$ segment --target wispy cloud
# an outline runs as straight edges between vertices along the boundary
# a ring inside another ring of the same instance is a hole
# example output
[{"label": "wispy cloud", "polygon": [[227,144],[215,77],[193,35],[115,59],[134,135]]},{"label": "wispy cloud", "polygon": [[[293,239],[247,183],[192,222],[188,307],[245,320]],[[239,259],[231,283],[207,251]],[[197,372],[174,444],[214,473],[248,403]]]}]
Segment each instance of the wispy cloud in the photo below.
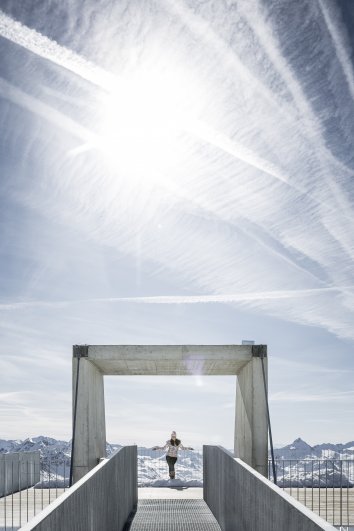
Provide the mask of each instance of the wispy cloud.
[{"label": "wispy cloud", "polygon": [[342,293],[342,291],[354,290],[354,285],[350,286],[334,287],[307,289],[274,291],[264,291],[249,293],[226,294],[214,295],[189,295],[133,297],[116,297],[85,299],[77,300],[55,301],[36,301],[5,303],[0,303],[0,310],[7,311],[34,308],[58,308],[68,306],[73,304],[92,303],[133,303],[156,304],[189,304],[212,303],[228,303],[254,301],[260,301],[286,299],[296,299],[306,297],[311,297],[316,294],[327,293]]},{"label": "wispy cloud", "polygon": [[346,367],[346,368],[333,367],[326,366],[319,363],[316,364],[308,362],[286,359],[276,356],[272,355],[271,359],[274,364],[282,368],[286,368],[287,371],[300,371],[304,373],[304,374],[308,374],[309,372],[318,374],[319,373],[324,373],[330,375],[337,374],[342,375],[350,373],[354,371],[354,369]]},{"label": "wispy cloud", "polygon": [[[247,6],[247,2],[240,2],[239,7],[243,16],[248,22],[256,34],[261,46],[263,46],[271,61],[274,68],[284,80],[288,91],[291,93],[295,103],[300,113],[302,123],[308,129],[309,139],[313,141],[320,153],[319,157],[324,156],[326,160],[330,160],[340,169],[352,173],[352,169],[345,166],[341,161],[336,158],[326,146],[320,121],[313,110],[312,106],[305,94],[300,82],[283,53],[277,40],[271,24],[269,18],[266,21],[264,8],[258,0],[256,8],[257,15],[251,14]],[[336,183],[332,181],[335,188],[337,189]]]},{"label": "wispy cloud", "polygon": [[270,401],[275,402],[320,402],[327,403],[331,401],[349,402],[353,400],[354,396],[354,391],[332,392],[327,391],[320,394],[318,393],[306,392],[308,393],[298,392],[298,393],[282,391],[276,393],[270,394]]}]

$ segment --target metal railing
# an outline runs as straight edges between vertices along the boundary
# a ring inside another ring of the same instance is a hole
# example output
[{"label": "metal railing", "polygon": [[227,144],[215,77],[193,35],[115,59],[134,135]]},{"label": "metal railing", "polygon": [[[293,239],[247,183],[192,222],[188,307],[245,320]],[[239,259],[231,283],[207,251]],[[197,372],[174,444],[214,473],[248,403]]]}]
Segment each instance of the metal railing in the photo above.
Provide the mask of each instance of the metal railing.
[{"label": "metal railing", "polygon": [[[340,459],[308,459],[304,460],[291,459],[287,460],[276,460],[277,485],[317,514],[333,525],[345,529],[350,526],[354,526],[354,460]],[[269,460],[268,467],[268,478],[273,481],[272,464]]]},{"label": "metal railing", "polygon": [[57,529],[61,531],[77,531],[78,529],[94,531],[101,531],[107,529],[123,530],[130,515],[137,506],[137,493],[138,495],[136,470],[137,456],[137,446],[125,446],[112,453],[108,459],[104,458],[94,467],[56,500],[32,520],[23,526],[23,531],[31,531],[47,529]]},{"label": "metal railing", "polygon": [[[333,525],[345,529],[350,526],[354,526],[354,460],[327,459],[291,460],[276,460],[277,485]],[[9,467],[0,466],[0,485],[6,485],[6,490],[0,491],[0,531],[13,531],[18,529],[42,510],[64,492],[69,486],[70,464],[70,455],[64,459],[53,458],[41,459],[40,465],[23,463],[19,467],[13,461]],[[164,451],[154,451],[149,448],[138,447],[138,487],[171,486]],[[203,456],[201,447],[191,451],[180,451],[176,465],[176,481],[185,486],[203,487]],[[269,461],[269,479],[273,480],[271,460]],[[34,478],[39,479],[34,485]]]},{"label": "metal railing", "polygon": [[13,531],[18,529],[46,507],[65,491],[69,485],[70,457],[68,460],[48,459],[43,459],[35,463],[23,463],[18,466],[12,461],[5,471],[4,467],[0,467],[0,484],[6,485],[6,491],[4,490],[0,499],[0,531]]},{"label": "metal railing", "polygon": [[[17,473],[20,477],[15,480],[16,472],[14,468],[7,475],[8,495],[0,497],[0,531],[13,531],[18,529],[40,512],[69,488],[70,464],[70,455],[66,459],[53,457],[49,458],[42,458],[36,466],[36,470],[23,467]],[[165,486],[170,485],[168,470],[164,451],[154,451],[149,448],[138,447],[138,487],[159,486]],[[185,486],[194,487],[203,487],[203,461],[202,448],[191,450],[183,450],[179,452],[178,459],[175,466],[176,474],[175,484],[181,483]],[[34,484],[32,483],[34,471],[38,481]],[[17,486],[19,480],[22,487],[20,491]],[[0,480],[4,471],[0,470]]]},{"label": "metal railing", "polygon": [[[155,451],[150,448],[138,447],[138,487],[159,486],[167,486],[170,484],[168,468],[164,451],[160,450]],[[180,481],[183,485],[191,487],[202,487],[203,483],[203,459],[202,448],[191,450],[183,450],[179,451],[177,461],[175,466],[176,476],[176,481]]]}]

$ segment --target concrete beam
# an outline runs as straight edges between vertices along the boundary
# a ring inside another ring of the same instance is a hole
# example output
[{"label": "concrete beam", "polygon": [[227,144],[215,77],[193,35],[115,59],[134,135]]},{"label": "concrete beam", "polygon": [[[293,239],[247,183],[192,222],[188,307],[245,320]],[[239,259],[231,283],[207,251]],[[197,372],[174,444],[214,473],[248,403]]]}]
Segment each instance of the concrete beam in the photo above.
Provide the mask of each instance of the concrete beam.
[{"label": "concrete beam", "polygon": [[197,374],[210,375],[233,375],[238,373],[246,363],[252,359],[252,346],[242,345],[89,345],[87,348],[88,352],[87,357],[100,369],[103,374],[130,375],[193,375]]},{"label": "concrete beam", "polygon": [[267,366],[266,347],[263,347],[263,351],[259,349],[254,349],[251,361],[243,367],[237,377],[236,394],[235,432],[234,447],[235,456],[241,459],[252,467],[266,477],[268,476],[268,435],[267,412],[262,367],[262,357],[264,365],[266,380],[267,383]]},{"label": "concrete beam", "polygon": [[[73,482],[76,482],[97,465],[102,457],[106,457],[106,439],[105,416],[104,391],[103,374],[86,356],[82,356],[76,347],[74,347],[73,368],[73,426],[75,423],[75,431],[73,434],[74,448],[73,457]],[[77,385],[77,405],[75,401],[76,391]],[[75,408],[76,406],[76,422],[74,422]],[[79,366],[79,376],[77,380],[78,370]]]}]

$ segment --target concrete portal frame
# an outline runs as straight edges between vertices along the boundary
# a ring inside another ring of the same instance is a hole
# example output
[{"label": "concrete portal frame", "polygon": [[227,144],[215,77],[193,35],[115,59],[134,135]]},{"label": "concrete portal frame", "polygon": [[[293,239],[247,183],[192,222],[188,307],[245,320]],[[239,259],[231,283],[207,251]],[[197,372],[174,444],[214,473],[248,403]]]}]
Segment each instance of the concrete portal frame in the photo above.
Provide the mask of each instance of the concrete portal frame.
[{"label": "concrete portal frame", "polygon": [[181,375],[237,375],[234,444],[234,454],[266,477],[268,469],[268,435],[266,394],[263,376],[263,365],[267,390],[267,347],[263,345],[84,345],[74,345],[73,351],[73,482],[77,481],[97,465],[101,458],[106,456],[106,442],[104,388],[103,376],[108,375]]}]

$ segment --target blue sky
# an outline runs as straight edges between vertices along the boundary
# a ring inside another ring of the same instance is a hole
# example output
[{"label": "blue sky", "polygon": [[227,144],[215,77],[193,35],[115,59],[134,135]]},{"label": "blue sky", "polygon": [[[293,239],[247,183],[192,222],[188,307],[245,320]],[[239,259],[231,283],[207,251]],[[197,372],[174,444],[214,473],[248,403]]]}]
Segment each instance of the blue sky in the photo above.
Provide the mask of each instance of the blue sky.
[{"label": "blue sky", "polygon": [[[354,236],[353,141],[354,127],[353,6],[352,2],[310,1],[168,2],[51,2],[40,0],[21,3],[2,0],[0,15],[0,125],[0,229],[1,233],[0,368],[1,438],[19,438],[41,434],[69,439],[71,430],[71,354],[73,344],[188,344],[237,344],[248,338],[268,345],[270,406],[275,442],[287,443],[300,436],[313,444],[326,441],[345,442],[354,439],[354,327]],[[106,377],[107,431],[109,441],[158,445],[174,428],[186,443],[197,446],[209,441],[232,447],[235,387],[234,378],[191,377],[162,379]]]}]

